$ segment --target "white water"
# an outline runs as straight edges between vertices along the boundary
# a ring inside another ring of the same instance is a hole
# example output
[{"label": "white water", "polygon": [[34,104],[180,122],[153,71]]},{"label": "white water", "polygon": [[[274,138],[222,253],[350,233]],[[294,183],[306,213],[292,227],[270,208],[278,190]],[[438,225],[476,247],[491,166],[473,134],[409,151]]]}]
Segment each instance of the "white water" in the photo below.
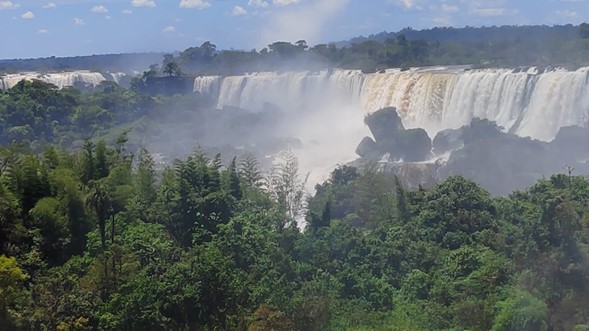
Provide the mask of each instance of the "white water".
[{"label": "white water", "polygon": [[519,72],[509,69],[492,69],[470,70],[464,67],[434,67],[405,70],[391,69],[382,73],[364,74],[356,70],[340,70],[313,72],[289,72],[283,73],[265,72],[233,77],[196,77],[193,90],[218,99],[217,107],[233,106],[251,109],[260,109],[266,101],[284,108],[296,109],[312,107],[325,96],[336,97],[339,101],[358,108],[359,113],[369,113],[385,107],[396,107],[406,127],[410,128],[419,127],[424,128],[432,138],[440,130],[460,127],[470,122],[473,117],[486,118],[496,122],[507,130],[516,134],[542,140],[551,140],[561,127],[570,125],[589,126],[589,85],[588,80],[589,68],[582,68],[576,71],[569,71],[562,69],[541,72],[536,68]]},{"label": "white water", "polygon": [[[35,79],[56,85],[60,89],[67,86],[72,86],[76,83],[81,83],[85,85],[89,85],[96,86],[107,79],[100,73],[87,71],[72,71],[70,72],[40,73],[36,72],[24,72],[13,74],[7,74],[0,76],[0,89],[6,90],[11,88],[22,80],[31,80]],[[116,81],[120,78],[120,74],[111,74],[114,81]]]}]

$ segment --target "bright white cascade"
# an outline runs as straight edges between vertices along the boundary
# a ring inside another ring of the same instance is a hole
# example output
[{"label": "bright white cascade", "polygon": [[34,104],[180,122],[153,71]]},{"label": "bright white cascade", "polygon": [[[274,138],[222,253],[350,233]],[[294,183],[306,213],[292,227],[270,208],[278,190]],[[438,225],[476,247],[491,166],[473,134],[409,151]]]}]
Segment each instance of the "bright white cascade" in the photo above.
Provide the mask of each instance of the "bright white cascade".
[{"label": "bright white cascade", "polygon": [[[67,86],[72,86],[76,83],[81,83],[85,85],[91,85],[96,86],[107,79],[100,73],[87,71],[72,71],[70,72],[40,73],[34,72],[25,72],[14,74],[7,74],[0,76],[0,89],[6,90],[11,88],[22,80],[31,80],[36,79],[56,85],[60,89]],[[113,80],[116,81],[119,77],[113,76]]]},{"label": "bright white cascade", "polygon": [[473,117],[486,118],[496,122],[507,131],[541,140],[551,140],[561,127],[570,125],[589,126],[589,67],[570,72],[564,69],[541,70],[537,68],[521,69],[469,69],[465,67],[432,67],[406,70],[392,69],[378,73],[364,74],[356,70],[327,70],[316,72],[289,72],[283,73],[267,72],[255,73],[242,76],[220,77],[196,77],[193,91],[213,96],[218,99],[217,107],[233,106],[251,109],[260,109],[266,101],[281,106],[286,104],[291,108],[309,106],[310,100],[318,100],[324,95],[336,95],[352,104],[359,105],[366,114],[385,107],[396,107],[406,127],[411,128],[420,127],[425,129],[432,138],[440,130],[460,127],[469,123]]}]

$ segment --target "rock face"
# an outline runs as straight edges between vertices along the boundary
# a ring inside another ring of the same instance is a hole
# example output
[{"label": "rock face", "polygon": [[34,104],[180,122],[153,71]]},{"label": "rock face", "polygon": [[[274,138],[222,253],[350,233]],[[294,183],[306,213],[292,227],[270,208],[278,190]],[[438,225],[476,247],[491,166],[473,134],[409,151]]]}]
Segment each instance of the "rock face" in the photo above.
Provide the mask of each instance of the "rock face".
[{"label": "rock face", "polygon": [[[357,152],[364,162],[379,161],[380,168],[397,176],[409,187],[414,188],[419,185],[428,186],[454,175],[461,175],[473,180],[493,194],[498,195],[506,194],[532,185],[539,179],[551,176],[556,173],[564,173],[573,168],[573,175],[589,175],[589,128],[573,127],[562,127],[553,141],[547,142],[507,133],[493,122],[483,119],[473,119],[470,124],[461,128],[442,131],[437,134],[433,142],[434,155],[444,156],[435,161],[419,162],[430,159],[429,150],[433,146],[421,130],[405,130],[398,120],[398,116],[390,109],[385,109],[383,112],[367,118],[366,122],[377,139],[364,138],[358,147]],[[390,154],[389,163],[382,155]],[[387,133],[386,124],[392,127]]]},{"label": "rock face", "polygon": [[361,141],[357,147],[355,151],[356,154],[363,158],[367,158],[374,159],[378,157],[378,148],[376,143],[372,138],[368,137],[364,137]]},{"label": "rock face", "polygon": [[403,161],[412,162],[425,161],[430,157],[431,151],[431,141],[425,130],[421,129],[405,129],[399,116],[395,108],[384,108],[366,117],[365,121],[376,140],[373,140],[366,136],[357,147],[356,152],[361,157],[377,160],[385,154],[389,154],[392,161]]},{"label": "rock face", "polygon": [[433,141],[433,151],[434,155],[442,155],[448,152],[460,149],[464,146],[464,142],[462,137],[463,131],[460,127],[460,129],[449,129],[438,132],[435,137]]}]

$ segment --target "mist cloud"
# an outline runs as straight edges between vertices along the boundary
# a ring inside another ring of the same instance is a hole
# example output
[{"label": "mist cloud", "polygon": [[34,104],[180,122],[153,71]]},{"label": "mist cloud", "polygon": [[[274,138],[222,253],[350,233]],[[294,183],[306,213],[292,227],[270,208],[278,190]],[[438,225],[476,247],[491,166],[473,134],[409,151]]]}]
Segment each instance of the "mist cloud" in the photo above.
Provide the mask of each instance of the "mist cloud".
[{"label": "mist cloud", "polygon": [[348,5],[349,0],[317,0],[308,4],[302,5],[292,8],[288,8],[277,12],[270,16],[270,21],[261,35],[261,45],[267,45],[276,41],[294,41],[303,39],[310,43],[316,43],[322,35],[325,24]]}]

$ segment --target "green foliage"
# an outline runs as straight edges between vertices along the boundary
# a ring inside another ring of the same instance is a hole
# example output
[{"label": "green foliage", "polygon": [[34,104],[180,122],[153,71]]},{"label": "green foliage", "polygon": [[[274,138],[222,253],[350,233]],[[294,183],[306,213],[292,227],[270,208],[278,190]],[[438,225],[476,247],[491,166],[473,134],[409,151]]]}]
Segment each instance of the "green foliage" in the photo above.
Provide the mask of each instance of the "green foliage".
[{"label": "green foliage", "polygon": [[548,309],[547,304],[529,293],[519,290],[511,289],[509,297],[504,300],[497,303],[497,307],[499,312],[495,319],[492,330],[495,331],[536,330],[540,331],[544,330],[548,330]]},{"label": "green foliage", "polygon": [[[208,157],[201,149],[159,172],[147,149],[133,155],[128,149],[125,134],[113,145],[88,141],[72,153],[49,145],[40,157],[36,152],[13,145],[0,150],[0,322],[3,329],[174,330],[182,329],[303,330],[514,330],[582,329],[589,313],[588,268],[585,257],[589,254],[589,180],[570,175],[556,175],[508,197],[494,198],[474,183],[461,177],[452,177],[428,190],[407,191],[395,177],[369,166],[362,170],[347,166],[336,167],[326,182],[316,186],[315,195],[306,199],[295,156],[288,154],[267,179],[263,177],[253,156],[245,156],[241,163],[234,158],[224,165],[220,156]],[[306,232],[295,226],[305,213]]]}]

